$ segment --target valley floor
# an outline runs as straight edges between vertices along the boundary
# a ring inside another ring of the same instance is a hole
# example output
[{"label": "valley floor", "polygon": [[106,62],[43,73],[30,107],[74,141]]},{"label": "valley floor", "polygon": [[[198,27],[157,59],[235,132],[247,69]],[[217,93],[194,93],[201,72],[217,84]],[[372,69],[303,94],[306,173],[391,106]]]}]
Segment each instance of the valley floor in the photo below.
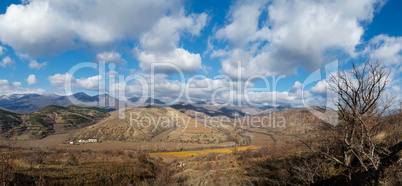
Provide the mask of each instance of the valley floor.
[{"label": "valley floor", "polygon": [[[186,156],[174,152],[179,152],[183,151],[187,152],[189,151],[198,154],[194,150],[222,149],[226,149],[228,151],[220,150],[213,151],[215,153],[232,151],[236,144],[233,142],[227,142],[212,144],[188,143],[166,142],[157,142],[153,141],[147,142],[133,142],[111,141],[73,145],[66,143],[76,131],[72,131],[68,133],[51,135],[39,140],[22,140],[4,141],[0,142],[1,145],[13,144],[14,147],[21,148],[33,148],[37,147],[42,148],[51,148],[71,150],[102,150],[143,151],[152,152],[154,156],[157,152],[171,152],[174,154],[178,154],[177,157],[181,157]],[[251,143],[247,146],[240,147],[240,149],[249,149],[247,148],[257,149],[268,146],[279,148],[287,144],[294,144],[292,149],[295,151],[299,151],[303,148],[301,144],[297,144],[297,138],[293,136],[277,135],[256,128],[252,129],[247,129],[245,135],[251,137]],[[169,159],[173,156],[172,155],[168,155]]]}]

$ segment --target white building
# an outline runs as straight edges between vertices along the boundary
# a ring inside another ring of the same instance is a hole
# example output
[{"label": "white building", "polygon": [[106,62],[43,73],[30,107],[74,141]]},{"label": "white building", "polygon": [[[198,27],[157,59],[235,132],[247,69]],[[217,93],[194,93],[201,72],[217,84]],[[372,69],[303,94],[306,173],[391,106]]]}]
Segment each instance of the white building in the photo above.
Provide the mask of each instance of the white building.
[{"label": "white building", "polygon": [[91,139],[85,140],[79,139],[78,142],[81,143],[97,143],[98,142],[97,139]]},{"label": "white building", "polygon": [[97,139],[88,139],[88,142],[91,143],[97,143]]}]

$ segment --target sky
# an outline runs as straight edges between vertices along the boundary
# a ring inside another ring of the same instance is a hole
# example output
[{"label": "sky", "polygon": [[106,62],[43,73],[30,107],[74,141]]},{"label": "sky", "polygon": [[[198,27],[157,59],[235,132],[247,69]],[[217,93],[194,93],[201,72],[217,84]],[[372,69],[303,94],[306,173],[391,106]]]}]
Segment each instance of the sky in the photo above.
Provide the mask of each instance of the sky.
[{"label": "sky", "polygon": [[394,0],[361,0],[357,1],[343,0],[263,0],[243,1],[231,0],[227,1],[197,0],[188,1],[176,0],[70,0],[9,0],[0,2],[0,94],[43,93],[69,94],[83,92],[92,95],[107,93],[120,99],[143,96],[155,97],[166,102],[209,100],[224,103],[238,103],[249,102],[265,105],[287,104],[296,106],[319,105],[326,103],[325,79],[329,71],[344,70],[350,68],[352,62],[359,64],[365,61],[377,61],[391,70],[391,75],[387,91],[401,101],[402,85],[402,1]]}]

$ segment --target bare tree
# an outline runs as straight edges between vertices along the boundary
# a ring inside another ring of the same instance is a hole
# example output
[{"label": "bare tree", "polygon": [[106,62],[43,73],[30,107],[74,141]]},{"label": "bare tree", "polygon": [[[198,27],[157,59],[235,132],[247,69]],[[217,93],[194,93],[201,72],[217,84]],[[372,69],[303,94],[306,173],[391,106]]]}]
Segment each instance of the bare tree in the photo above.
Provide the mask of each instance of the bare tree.
[{"label": "bare tree", "polygon": [[[379,126],[381,123],[381,117],[391,105],[391,101],[380,102],[385,96],[385,89],[389,82],[389,72],[377,62],[366,62],[359,66],[353,63],[351,69],[347,71],[342,71],[331,75],[327,81],[329,88],[333,95],[333,102],[337,108],[341,120],[337,133],[333,135],[341,143],[342,155],[336,155],[328,151],[320,151],[321,155],[338,163],[343,165],[351,170],[354,160],[366,171],[374,169],[376,173],[381,163],[381,154],[385,153],[385,149],[380,148],[379,141],[373,138],[378,132]],[[351,175],[349,170],[349,179]]]},{"label": "bare tree", "polygon": [[[343,162],[345,166],[349,167],[351,165],[353,158],[357,158],[363,168],[368,171],[370,166],[377,170],[380,164],[378,144],[373,138],[380,123],[379,120],[380,118],[390,106],[390,102],[381,104],[379,103],[384,94],[385,88],[388,84],[389,71],[388,71],[378,63],[367,62],[358,67],[355,63],[349,71],[344,71],[331,75],[328,81],[329,89],[336,95],[332,102],[337,106],[340,117],[343,121],[343,140],[345,147]],[[364,161],[367,157],[368,161]]]},{"label": "bare tree", "polygon": [[[389,82],[389,72],[377,62],[366,62],[359,66],[353,63],[351,70],[334,73],[327,79],[328,88],[332,95],[333,102],[337,108],[340,119],[339,125],[333,127],[332,133],[322,140],[322,145],[328,145],[317,152],[322,156],[346,167],[349,171],[348,179],[351,179],[352,170],[356,170],[362,169],[367,172],[375,172],[374,177],[377,184],[378,184],[379,171],[381,163],[381,156],[387,153],[387,149],[380,146],[381,141],[374,138],[378,133],[382,123],[382,117],[391,105],[393,99],[385,99],[385,89]],[[315,152],[309,144],[302,141],[311,150]],[[355,166],[356,163],[361,166]]]}]

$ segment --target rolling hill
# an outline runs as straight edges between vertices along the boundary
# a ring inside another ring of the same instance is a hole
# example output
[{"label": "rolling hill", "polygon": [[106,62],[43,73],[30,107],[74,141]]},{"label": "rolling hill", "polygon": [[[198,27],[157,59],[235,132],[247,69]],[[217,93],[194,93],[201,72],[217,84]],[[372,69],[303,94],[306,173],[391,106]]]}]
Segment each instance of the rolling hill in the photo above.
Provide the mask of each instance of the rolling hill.
[{"label": "rolling hill", "polygon": [[320,129],[326,128],[329,124],[318,118],[319,117],[321,118],[328,117],[333,120],[338,118],[337,112],[331,109],[327,109],[327,113],[325,116],[324,113],[325,109],[317,107],[314,108],[321,112],[319,116],[313,115],[309,110],[309,108],[295,109],[291,109],[265,115],[261,115],[249,117],[244,117],[239,120],[243,123],[237,122],[238,123],[249,128],[255,128],[259,129],[263,131],[272,132],[278,135],[286,135],[299,136],[307,134],[311,134],[312,132],[322,130]]},{"label": "rolling hill", "polygon": [[238,106],[239,105],[221,104],[215,104],[211,102],[207,101],[200,101],[196,102],[189,102],[177,104],[170,106],[185,113],[192,115],[194,113],[188,112],[191,111],[204,113],[210,116],[225,116],[230,118],[246,116],[247,115],[265,115],[290,109],[293,109],[293,107],[288,105],[283,105],[275,107],[271,106],[254,107],[246,104]]},{"label": "rolling hill", "polygon": [[0,111],[0,118],[1,116],[0,125],[2,129],[1,133],[3,137],[18,137],[18,139],[38,139],[43,138],[51,134],[67,131],[73,129],[77,129],[95,123],[108,115],[108,111],[88,107],[73,105],[65,107],[54,105],[50,105],[42,108],[35,112],[26,115],[22,115],[3,110]]},{"label": "rolling hill", "polygon": [[125,114],[125,119],[119,119],[119,111],[112,112],[109,117],[94,125],[86,127],[75,134],[72,140],[95,138],[101,141],[155,141],[178,142],[212,143],[218,143],[232,140],[231,135],[236,132],[228,130],[224,131],[209,126],[205,126],[197,122],[192,118],[170,107],[140,108],[127,107],[123,110]]}]

